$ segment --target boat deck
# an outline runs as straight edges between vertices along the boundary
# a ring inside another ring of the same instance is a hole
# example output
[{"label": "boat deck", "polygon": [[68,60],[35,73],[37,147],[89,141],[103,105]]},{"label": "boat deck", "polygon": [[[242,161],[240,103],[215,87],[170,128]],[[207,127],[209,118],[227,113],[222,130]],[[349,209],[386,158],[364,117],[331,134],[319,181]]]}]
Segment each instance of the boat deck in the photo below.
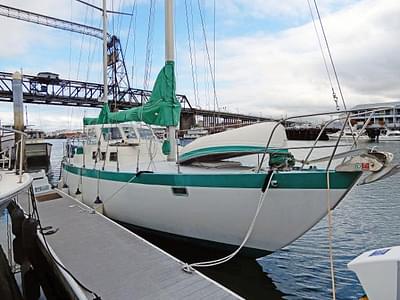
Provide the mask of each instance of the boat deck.
[{"label": "boat deck", "polygon": [[[88,207],[71,197],[57,190],[56,195],[42,198],[38,203],[38,209],[41,221],[43,227],[50,226],[59,231],[51,235],[47,235],[46,239],[51,249],[65,267],[79,280],[103,299],[201,299],[205,298],[220,299],[241,299],[237,295],[197,271],[190,274],[182,271],[182,262],[133,233],[100,214],[95,213]],[[20,204],[25,210],[29,209],[28,201],[20,199]],[[93,298],[89,293],[83,292],[89,299]]]}]

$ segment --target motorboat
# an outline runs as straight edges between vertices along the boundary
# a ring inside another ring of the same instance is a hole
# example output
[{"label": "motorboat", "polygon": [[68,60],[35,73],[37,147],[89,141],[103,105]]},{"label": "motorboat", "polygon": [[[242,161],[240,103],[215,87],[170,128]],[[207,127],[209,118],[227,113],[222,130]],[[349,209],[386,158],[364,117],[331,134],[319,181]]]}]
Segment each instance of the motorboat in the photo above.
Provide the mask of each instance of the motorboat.
[{"label": "motorboat", "polygon": [[361,133],[355,129],[353,130],[346,128],[343,132],[342,136],[340,130],[334,133],[327,134],[330,141],[331,140],[338,140],[339,138],[343,141],[347,142],[351,142],[355,140],[359,142],[367,142],[370,140],[366,132]]},{"label": "motorboat", "polygon": [[384,129],[385,130],[381,130],[379,136],[376,138],[380,141],[400,141],[400,130],[396,130]]}]

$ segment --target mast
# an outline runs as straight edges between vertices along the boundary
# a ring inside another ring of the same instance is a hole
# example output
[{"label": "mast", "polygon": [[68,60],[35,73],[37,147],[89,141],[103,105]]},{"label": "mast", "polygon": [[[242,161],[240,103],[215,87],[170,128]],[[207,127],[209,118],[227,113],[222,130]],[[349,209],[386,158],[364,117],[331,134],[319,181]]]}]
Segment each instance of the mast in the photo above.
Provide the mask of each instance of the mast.
[{"label": "mast", "polygon": [[103,87],[104,85],[103,94],[103,98],[102,100],[104,103],[108,103],[108,91],[107,64],[107,1],[103,0]]},{"label": "mast", "polygon": [[[174,62],[174,22],[173,17],[174,13],[173,8],[173,0],[165,0],[165,62]],[[176,126],[167,126],[168,139],[170,143],[170,152],[167,158],[168,161],[176,161],[177,150],[176,137]]]}]

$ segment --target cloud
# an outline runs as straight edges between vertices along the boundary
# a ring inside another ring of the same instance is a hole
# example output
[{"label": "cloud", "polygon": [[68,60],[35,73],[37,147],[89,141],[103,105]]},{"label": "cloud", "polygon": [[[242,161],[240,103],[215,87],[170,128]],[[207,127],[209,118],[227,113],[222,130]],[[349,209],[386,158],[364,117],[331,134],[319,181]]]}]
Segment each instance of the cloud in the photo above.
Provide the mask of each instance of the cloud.
[{"label": "cloud", "polygon": [[[269,0],[255,0],[251,1],[245,0],[222,0],[217,2],[217,8],[225,14],[232,16],[250,17],[262,19],[271,18],[279,18],[287,20],[292,19],[292,21],[296,21],[308,19],[308,11],[309,9],[306,0],[287,0],[283,1]],[[324,1],[317,1],[319,9],[322,13],[328,13],[355,2],[355,0],[326,0]],[[313,0],[309,1],[313,4]]]},{"label": "cloud", "polygon": [[[226,24],[231,24],[229,28],[218,27],[216,72],[219,106],[235,112],[271,116],[335,109],[331,91],[305,0],[271,1],[220,0],[216,2],[218,16]],[[398,36],[400,29],[400,2],[396,0],[327,0],[319,1],[321,13],[348,107],[359,103],[393,99],[400,97],[400,59],[398,55],[400,43]],[[86,39],[84,44],[81,36],[40,26],[0,17],[0,27],[10,29],[2,31],[2,38],[8,45],[0,47],[1,71],[13,71],[22,67],[28,74],[46,70],[58,73],[64,78],[70,74],[75,80],[80,64],[79,79],[100,81],[101,77],[100,62],[101,47]],[[184,15],[177,19],[177,66],[178,92],[188,94],[190,101],[194,102]],[[33,0],[29,1],[15,0],[5,0],[4,4],[69,20],[71,16],[71,0]],[[197,47],[197,59],[201,106],[212,108],[212,90],[199,19],[195,14]],[[99,15],[87,13],[84,6],[72,1],[73,21],[99,26]],[[154,42],[152,81],[162,63],[163,55],[163,39],[160,46]],[[46,126],[58,127],[70,119],[59,122],[34,110],[31,117]],[[143,60],[137,53],[134,82],[141,84]],[[146,17],[142,16],[144,21],[137,23],[137,34],[145,35],[147,28]],[[88,77],[88,48],[97,51],[91,62],[90,73]],[[0,119],[9,119],[10,111],[4,112],[0,103]],[[50,107],[48,115],[64,114],[58,108]],[[211,19],[209,2],[205,1],[208,23]],[[148,2],[141,0],[143,13],[147,13]],[[145,46],[145,41],[137,41],[137,51]],[[133,0],[126,0],[124,10],[128,11]],[[181,3],[177,3],[177,9],[184,14],[184,7]],[[130,72],[132,53],[128,53],[128,68]],[[69,64],[69,51],[73,51],[72,64]],[[101,6],[100,0],[90,2]],[[208,35],[208,41],[212,44],[212,35]],[[80,120],[74,119],[74,124],[80,124]],[[83,53],[80,61],[79,57],[81,47]],[[212,29],[209,22],[208,31]]]},{"label": "cloud", "polygon": [[[89,108],[85,109],[70,107],[45,107],[42,105],[29,104],[24,106],[25,123],[27,123],[25,115],[28,115],[28,125],[47,131],[62,129],[80,129],[83,125],[82,121],[84,116],[93,117],[98,116],[98,109]],[[12,103],[3,103],[0,107],[0,119],[2,124],[13,124]]]},{"label": "cloud", "polygon": [[[217,66],[218,92],[221,104],[238,108],[243,112],[262,112],[267,115],[304,112],[334,108],[331,92],[312,24],[308,23],[301,26],[285,30],[278,33],[262,33],[220,40],[217,45]],[[398,54],[400,43],[398,36],[400,29],[400,2],[386,0],[376,1],[366,0],[347,7],[328,16],[323,19],[328,38],[347,102],[351,106],[360,102],[372,102],[378,100],[389,100],[400,96],[400,87],[398,83],[400,78],[400,58]]]}]

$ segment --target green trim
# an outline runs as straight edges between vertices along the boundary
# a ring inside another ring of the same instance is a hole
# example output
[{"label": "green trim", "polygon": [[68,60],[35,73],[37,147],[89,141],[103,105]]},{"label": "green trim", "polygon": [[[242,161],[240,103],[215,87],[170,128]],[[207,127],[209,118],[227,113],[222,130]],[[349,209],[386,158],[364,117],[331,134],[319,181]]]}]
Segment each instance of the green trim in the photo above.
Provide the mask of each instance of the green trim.
[{"label": "green trim", "polygon": [[[178,174],[156,173],[142,173],[137,177],[132,180],[135,175],[134,173],[104,171],[93,169],[80,168],[70,165],[64,164],[63,169],[69,172],[78,175],[82,172],[82,176],[92,178],[98,178],[106,180],[151,185],[164,185],[174,187],[205,187],[228,188],[262,188],[267,174],[263,173],[205,174]],[[271,186],[271,188],[291,189],[326,189],[326,172],[322,170],[305,170],[301,171],[279,172],[274,174],[273,180],[277,182],[276,186]],[[340,172],[330,171],[330,179],[331,189],[347,189],[352,186],[362,173],[360,172]]]},{"label": "green trim", "polygon": [[[210,155],[215,155],[233,153],[247,154],[264,153],[266,147],[258,146],[246,146],[235,145],[231,146],[220,146],[208,147],[194,150],[180,155],[179,161],[182,162],[198,157]],[[288,149],[269,148],[266,153],[279,152],[288,152]]]}]

